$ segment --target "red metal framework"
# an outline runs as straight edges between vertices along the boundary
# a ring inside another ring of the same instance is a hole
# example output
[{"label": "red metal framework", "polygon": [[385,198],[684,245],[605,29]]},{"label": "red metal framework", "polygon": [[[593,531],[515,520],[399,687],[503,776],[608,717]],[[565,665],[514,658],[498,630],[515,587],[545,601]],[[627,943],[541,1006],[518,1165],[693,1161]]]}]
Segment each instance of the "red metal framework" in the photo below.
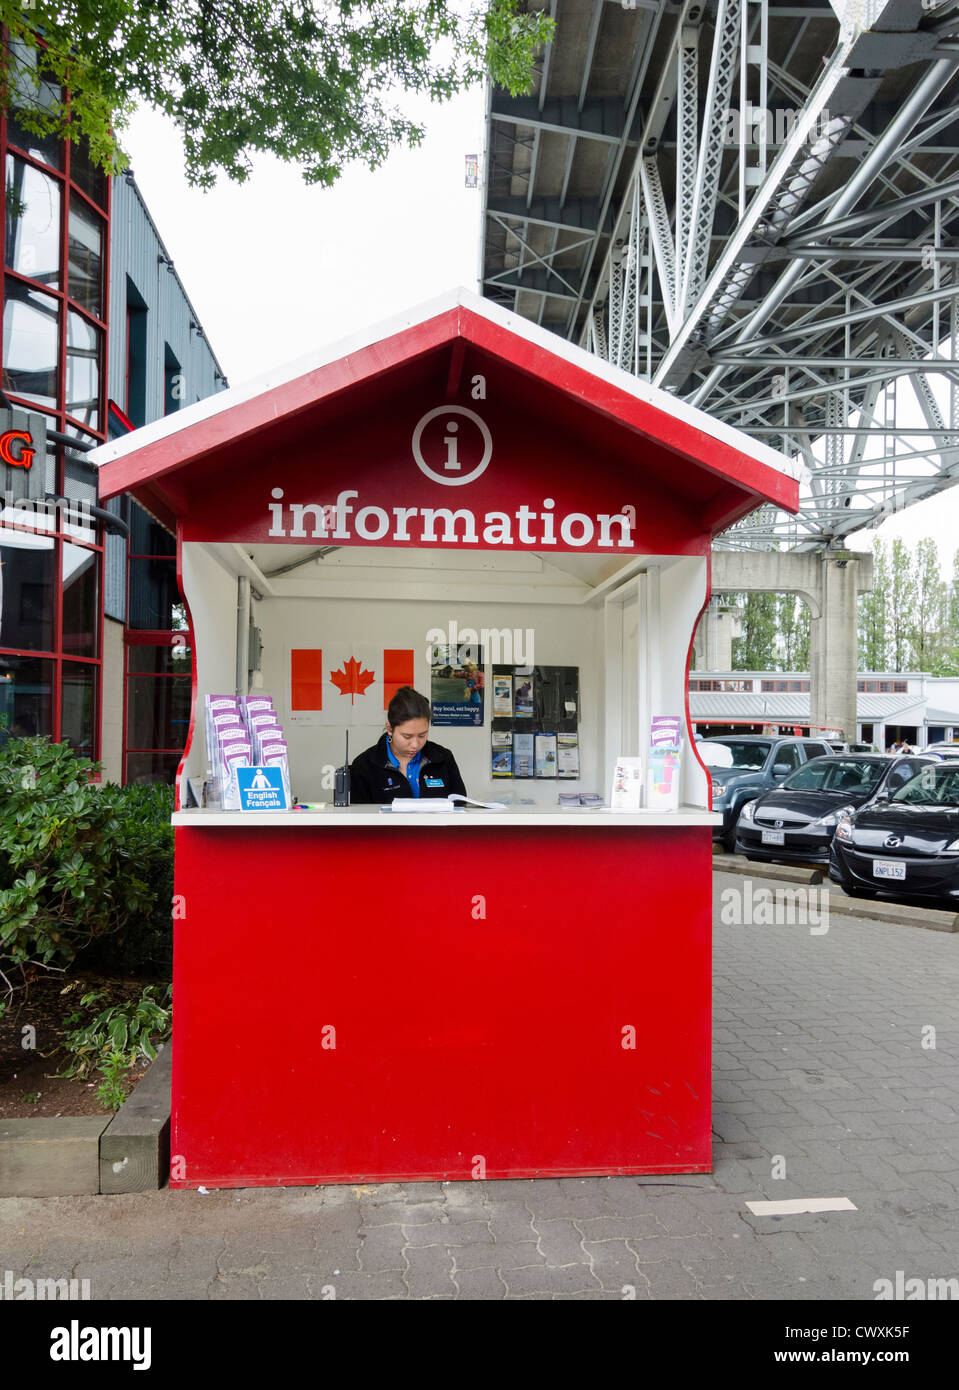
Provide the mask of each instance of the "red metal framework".
[{"label": "red metal framework", "polygon": [[[7,266],[6,217],[0,218],[0,263],[3,267],[5,304],[7,283],[18,283],[56,302],[58,318],[56,405],[55,411],[3,388],[10,402],[46,416],[52,427],[62,433],[78,431],[93,443],[106,439],[106,381],[109,345],[108,330],[108,308],[110,261],[110,179],[104,174],[102,206],[73,180],[73,150],[69,142],[60,142],[60,169],[44,162],[10,141],[6,115],[0,118],[0,157],[5,175],[8,154],[12,154],[58,185],[60,191],[59,270],[57,290]],[[94,531],[95,541],[90,544],[64,531],[62,514],[57,508],[55,529],[49,531],[53,545],[53,648],[44,651],[0,646],[0,653],[32,660],[53,662],[51,727],[48,731],[56,742],[61,739],[63,723],[64,677],[73,664],[95,667],[89,753],[95,758],[99,757],[103,691],[102,670],[103,648],[103,537],[98,524]],[[96,556],[95,655],[87,656],[65,653],[63,640],[64,546],[68,544],[91,550]],[[70,415],[67,410],[67,355],[69,316],[73,312],[96,331],[101,348],[98,366],[97,428]],[[94,315],[70,294],[69,245],[70,208],[76,200],[101,226],[101,318]],[[56,450],[55,491],[62,497],[67,491],[66,465],[63,449]],[[0,361],[4,351],[4,326],[0,318]]]}]

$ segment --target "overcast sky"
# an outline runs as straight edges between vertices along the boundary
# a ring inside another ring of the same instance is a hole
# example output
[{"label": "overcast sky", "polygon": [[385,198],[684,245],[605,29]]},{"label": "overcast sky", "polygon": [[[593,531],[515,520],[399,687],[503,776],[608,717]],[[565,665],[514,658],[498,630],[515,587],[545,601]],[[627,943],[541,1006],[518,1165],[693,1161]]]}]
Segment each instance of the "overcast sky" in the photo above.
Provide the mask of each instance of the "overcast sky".
[{"label": "overcast sky", "polygon": [[[334,340],[357,327],[378,322],[458,285],[476,291],[482,191],[465,189],[465,155],[484,150],[484,95],[480,88],[443,106],[410,105],[427,123],[427,137],[418,150],[397,152],[376,174],[354,167],[330,190],[307,187],[296,169],[266,156],[257,160],[253,176],[241,186],[222,179],[217,189],[202,193],[186,184],[179,135],[171,122],[145,110],[134,118],[124,140],[139,185],[221,365],[233,385]],[[861,532],[849,544],[868,550],[876,533],[888,541],[899,534],[912,546],[927,534],[936,539],[947,578],[959,543],[959,490],[954,489],[891,518],[876,532]]]}]

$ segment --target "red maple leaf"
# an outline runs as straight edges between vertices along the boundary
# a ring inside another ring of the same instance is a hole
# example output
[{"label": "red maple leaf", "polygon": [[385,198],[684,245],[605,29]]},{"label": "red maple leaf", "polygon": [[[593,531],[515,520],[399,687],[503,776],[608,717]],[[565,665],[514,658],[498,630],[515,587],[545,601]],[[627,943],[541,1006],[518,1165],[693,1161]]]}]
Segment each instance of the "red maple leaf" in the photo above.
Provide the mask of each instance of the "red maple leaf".
[{"label": "red maple leaf", "polygon": [[363,694],[367,688],[375,679],[375,674],[363,668],[361,664],[351,657],[343,666],[341,670],[332,672],[330,678],[332,683],[336,685],[342,695],[350,695],[352,705],[356,694]]}]

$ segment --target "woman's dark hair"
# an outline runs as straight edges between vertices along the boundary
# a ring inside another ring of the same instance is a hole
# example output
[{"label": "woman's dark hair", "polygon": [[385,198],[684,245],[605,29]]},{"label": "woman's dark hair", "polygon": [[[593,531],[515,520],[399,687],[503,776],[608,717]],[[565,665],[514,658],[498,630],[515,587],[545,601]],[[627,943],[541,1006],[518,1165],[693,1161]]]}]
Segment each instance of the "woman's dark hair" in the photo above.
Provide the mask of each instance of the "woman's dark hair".
[{"label": "woman's dark hair", "polygon": [[430,703],[424,696],[408,686],[399,688],[390,701],[387,712],[387,721],[392,729],[410,720],[425,718],[429,722],[431,715]]}]

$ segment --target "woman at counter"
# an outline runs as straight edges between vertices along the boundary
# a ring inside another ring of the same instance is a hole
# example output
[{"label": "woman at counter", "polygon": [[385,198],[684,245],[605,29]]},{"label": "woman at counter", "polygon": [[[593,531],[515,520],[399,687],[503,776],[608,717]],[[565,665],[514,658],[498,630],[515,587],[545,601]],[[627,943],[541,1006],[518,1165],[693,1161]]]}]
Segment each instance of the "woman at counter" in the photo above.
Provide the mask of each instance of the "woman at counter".
[{"label": "woman at counter", "polygon": [[452,793],[466,794],[466,790],[452,752],[442,746],[428,740],[431,712],[429,700],[407,685],[396,691],[387,710],[386,731],[375,745],[356,757],[350,767],[350,804],[388,804],[398,797],[446,798]]}]

